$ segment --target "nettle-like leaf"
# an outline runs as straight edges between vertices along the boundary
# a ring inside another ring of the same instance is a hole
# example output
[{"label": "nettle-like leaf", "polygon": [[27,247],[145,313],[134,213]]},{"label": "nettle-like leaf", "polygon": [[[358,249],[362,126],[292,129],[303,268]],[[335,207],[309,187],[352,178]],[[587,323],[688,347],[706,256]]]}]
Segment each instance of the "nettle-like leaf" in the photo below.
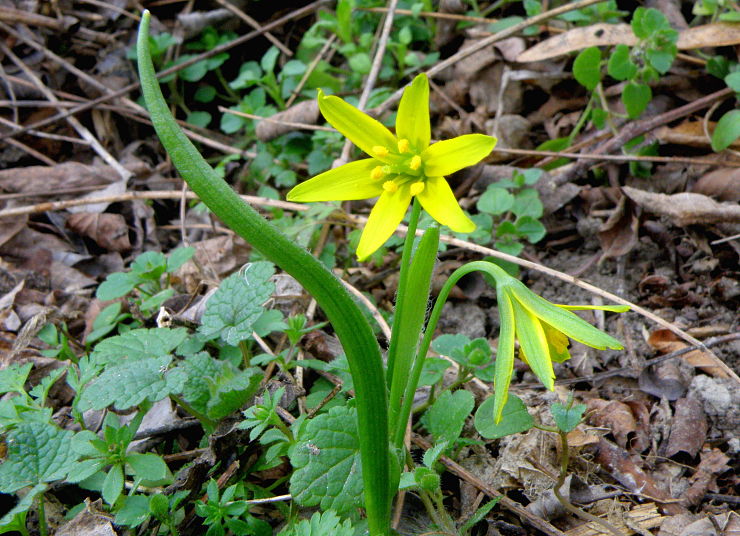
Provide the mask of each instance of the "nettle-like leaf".
[{"label": "nettle-like leaf", "polygon": [[91,355],[93,362],[103,364],[116,363],[122,359],[135,360],[157,357],[169,356],[173,350],[187,338],[188,334],[186,328],[171,329],[167,328],[154,328],[150,329],[136,329],[100,342]]},{"label": "nettle-like leaf", "polygon": [[280,532],[278,536],[324,536],[328,535],[337,536],[353,536],[355,533],[355,529],[349,519],[341,520],[333,510],[329,510],[323,513],[315,512],[310,519],[304,519],[292,526],[284,529]]},{"label": "nettle-like leaf", "polygon": [[249,264],[241,271],[226,278],[220,285],[217,291],[209,298],[199,331],[203,335],[209,338],[215,338],[219,336],[228,344],[235,346],[240,342],[251,337],[254,325],[264,312],[263,304],[273,294],[274,286],[270,279],[274,272],[274,266],[270,263],[262,261]]},{"label": "nettle-like leaf", "polygon": [[182,389],[183,398],[197,411],[214,420],[220,420],[241,407],[254,395],[259,386],[262,375],[260,369],[252,368],[242,371],[237,369],[227,362],[214,359],[205,352],[201,352],[188,357],[177,367],[185,373],[187,378]]},{"label": "nettle-like leaf", "polygon": [[454,392],[444,391],[430,408],[425,412],[422,418],[422,423],[425,427],[434,437],[436,442],[445,442],[452,443],[459,438],[466,419],[471,413],[475,404],[474,397],[470,392],[463,390],[458,390]]},{"label": "nettle-like leaf", "polygon": [[48,422],[29,422],[20,424],[8,433],[6,438],[7,450],[7,457],[0,467],[0,493],[12,493],[24,487],[64,479],[71,470],[73,470],[79,456],[72,448],[73,432],[63,430]]},{"label": "nettle-like leaf", "polygon": [[346,406],[340,406],[316,417],[307,423],[299,435],[297,443],[290,449],[289,456],[294,469],[290,482],[290,492],[297,503],[303,506],[320,506],[322,510],[333,509],[340,513],[360,505],[362,496],[362,476],[356,422],[356,411]]},{"label": "nettle-like leaf", "polygon": [[91,409],[103,409],[110,405],[122,410],[135,406],[145,400],[155,402],[164,398],[173,393],[178,393],[182,391],[186,378],[184,371],[177,369],[166,371],[172,359],[169,355],[155,358],[131,361],[127,360],[119,364],[110,366],[97,378],[91,382],[83,392],[79,402],[79,410],[84,411]]}]

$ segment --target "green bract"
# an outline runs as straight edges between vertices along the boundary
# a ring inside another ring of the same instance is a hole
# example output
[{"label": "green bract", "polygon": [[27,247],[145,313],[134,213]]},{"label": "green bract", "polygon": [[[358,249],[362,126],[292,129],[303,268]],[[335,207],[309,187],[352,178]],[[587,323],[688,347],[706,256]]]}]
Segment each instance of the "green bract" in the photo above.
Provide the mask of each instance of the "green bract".
[{"label": "green bract", "polygon": [[467,233],[475,230],[475,225],[460,208],[444,176],[476,163],[489,154],[495,145],[496,138],[480,134],[465,135],[430,145],[429,84],[425,74],[419,74],[404,92],[398,110],[395,135],[379,122],[337,97],[325,95],[319,90],[319,108],[327,121],[371,157],[350,163],[321,174],[293,188],[287,195],[287,200],[303,202],[367,199],[380,196],[371,213],[357,249],[358,259],[364,260],[380,247],[391,235],[403,218],[412,197],[416,196],[423,207],[435,220],[457,232]]},{"label": "green bract", "polygon": [[588,323],[570,311],[575,310],[598,309],[616,312],[628,311],[628,306],[555,305],[529,290],[526,286],[494,265],[500,320],[500,333],[495,368],[494,419],[499,423],[507,398],[513,369],[515,338],[520,343],[519,357],[526,362],[545,387],[553,390],[555,377],[552,361],[562,362],[570,358],[568,350],[569,338],[598,349],[623,349],[619,341]]}]

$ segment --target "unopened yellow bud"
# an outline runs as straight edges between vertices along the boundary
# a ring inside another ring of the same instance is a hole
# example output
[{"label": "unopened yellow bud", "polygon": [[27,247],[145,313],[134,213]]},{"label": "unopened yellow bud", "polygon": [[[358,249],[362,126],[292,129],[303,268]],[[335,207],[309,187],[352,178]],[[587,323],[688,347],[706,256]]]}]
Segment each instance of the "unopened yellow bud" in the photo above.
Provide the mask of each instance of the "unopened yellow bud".
[{"label": "unopened yellow bud", "polygon": [[418,170],[421,166],[422,162],[421,157],[418,155],[414,155],[411,159],[409,163],[409,168],[414,171]]},{"label": "unopened yellow bud", "polygon": [[383,185],[383,188],[386,192],[391,193],[395,193],[398,189],[398,185],[393,181],[388,180],[390,181],[386,181]]},{"label": "unopened yellow bud", "polygon": [[386,147],[377,145],[379,146],[374,146],[372,147],[372,151],[374,155],[381,158],[385,157],[389,154],[389,150]]},{"label": "unopened yellow bud", "polygon": [[419,194],[425,189],[425,185],[424,182],[417,182],[410,185],[410,192],[412,196],[415,196]]},{"label": "unopened yellow bud", "polygon": [[404,138],[405,139],[400,139],[398,142],[398,149],[399,153],[404,153],[408,152],[410,148],[410,144],[408,140]]},{"label": "unopened yellow bud", "polygon": [[383,177],[385,174],[382,166],[376,166],[371,172],[371,177],[373,180],[377,180]]}]

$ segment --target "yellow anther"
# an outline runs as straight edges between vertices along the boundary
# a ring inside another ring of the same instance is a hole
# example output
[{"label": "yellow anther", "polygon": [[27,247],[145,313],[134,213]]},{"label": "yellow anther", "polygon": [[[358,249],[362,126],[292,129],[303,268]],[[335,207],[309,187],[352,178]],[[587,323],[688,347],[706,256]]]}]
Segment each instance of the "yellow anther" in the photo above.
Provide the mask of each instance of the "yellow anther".
[{"label": "yellow anther", "polygon": [[385,175],[385,173],[383,169],[383,166],[376,166],[371,172],[371,177],[373,180],[377,180],[381,178]]},{"label": "yellow anther", "polygon": [[421,166],[422,162],[421,157],[418,155],[414,155],[411,159],[409,163],[409,168],[414,171],[418,170]]},{"label": "yellow anther", "polygon": [[417,182],[410,185],[410,192],[412,196],[415,196],[419,194],[425,189],[425,185],[424,182]]},{"label": "yellow anther", "polygon": [[386,192],[391,193],[395,193],[398,189],[398,185],[393,181],[389,180],[384,183],[382,187]]},{"label": "yellow anther", "polygon": [[374,146],[372,147],[372,151],[374,155],[381,158],[385,157],[389,154],[389,150],[386,147],[377,145],[379,146]]},{"label": "yellow anther", "polygon": [[405,139],[400,139],[398,142],[398,152],[400,153],[404,153],[408,152],[410,148],[410,144],[408,140],[404,138]]}]

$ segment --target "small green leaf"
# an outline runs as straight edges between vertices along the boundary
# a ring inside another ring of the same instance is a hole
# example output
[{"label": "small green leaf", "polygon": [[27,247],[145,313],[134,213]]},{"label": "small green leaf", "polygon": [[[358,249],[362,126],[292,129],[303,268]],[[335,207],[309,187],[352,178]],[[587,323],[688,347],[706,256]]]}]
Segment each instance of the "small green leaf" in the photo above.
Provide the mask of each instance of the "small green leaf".
[{"label": "small green leaf", "polygon": [[101,493],[104,500],[109,504],[113,505],[119,497],[123,489],[124,481],[124,477],[122,467],[119,465],[113,465],[109,470],[103,482]]},{"label": "small green leaf", "polygon": [[115,520],[115,524],[126,526],[130,528],[134,528],[138,526],[148,519],[150,515],[149,506],[150,501],[148,497],[144,495],[134,495],[125,497],[123,505],[116,513]]},{"label": "small green leaf", "polygon": [[212,117],[210,113],[203,111],[194,111],[187,115],[186,122],[190,124],[195,126],[204,128],[208,126],[212,119]]},{"label": "small green leaf", "polygon": [[340,513],[348,511],[361,505],[362,489],[362,471],[359,453],[355,410],[346,406],[334,407],[327,413],[321,414],[309,421],[290,450],[289,455],[294,471],[290,479],[290,491],[295,501],[302,506],[320,506],[322,510],[333,509]]},{"label": "small green leaf", "polygon": [[449,391],[444,391],[422,417],[421,422],[434,437],[436,442],[444,442],[453,443],[460,435],[466,419],[472,411],[475,403],[473,395],[465,390],[458,390],[453,393]]},{"label": "small green leaf", "polygon": [[740,92],[740,70],[735,72],[731,73],[724,77],[725,82],[732,90],[736,92]]},{"label": "small green leaf", "polygon": [[631,79],[633,79],[637,73],[638,68],[630,58],[630,49],[627,45],[619,44],[615,48],[607,63],[607,73],[613,78],[620,81]]},{"label": "small green leaf", "polygon": [[5,440],[7,451],[5,460],[0,466],[0,493],[12,493],[21,488],[47,482],[64,479],[74,466],[80,455],[71,448],[73,433],[46,422],[25,422],[8,431]]},{"label": "small green leaf", "polygon": [[499,215],[510,210],[514,203],[514,196],[505,189],[490,185],[487,189],[480,197],[476,205],[479,211],[489,213],[495,215]]},{"label": "small green leaf", "polygon": [[195,247],[179,247],[174,250],[168,255],[166,265],[166,272],[171,273],[175,272],[178,269],[186,262],[192,258],[195,253]]},{"label": "small green leaf", "polygon": [[153,453],[131,453],[126,455],[126,462],[131,468],[135,476],[148,480],[162,480],[167,474],[167,466],[163,459],[158,455]]},{"label": "small green leaf", "polygon": [[535,219],[538,219],[542,217],[544,209],[543,205],[539,197],[538,191],[532,188],[527,188],[518,192],[515,196],[514,204],[511,208],[511,212],[519,218],[528,216]]},{"label": "small green leaf", "polygon": [[101,364],[115,363],[123,359],[130,361],[170,355],[172,351],[186,339],[188,335],[187,329],[183,328],[152,328],[150,329],[135,329],[118,336],[108,338],[97,345],[92,355],[93,362]]},{"label": "small green leaf", "polygon": [[[557,152],[562,151],[569,147],[571,144],[571,139],[568,137],[562,137],[546,141],[538,146],[536,150]],[[554,161],[543,166],[544,171],[548,171],[567,164],[570,160],[564,157],[562,157],[554,160]]]},{"label": "small green leaf", "polygon": [[201,85],[196,91],[193,97],[197,102],[204,103],[211,103],[216,96],[216,90],[213,86],[209,85]]},{"label": "small green leaf", "polygon": [[117,409],[127,409],[147,400],[155,402],[164,398],[170,394],[181,392],[186,379],[185,373],[177,369],[167,372],[167,368],[172,359],[171,355],[139,360],[127,360],[116,365],[108,366],[105,371],[87,386],[79,400],[79,410],[84,411],[91,409],[103,409],[113,404]]},{"label": "small green leaf", "polygon": [[530,216],[525,216],[518,219],[515,223],[517,232],[520,236],[524,237],[531,243],[538,243],[546,234],[546,229],[542,223],[537,219],[533,218]]},{"label": "small green leaf", "polygon": [[486,399],[479,407],[475,414],[474,424],[476,429],[480,435],[488,439],[495,439],[528,430],[534,426],[534,421],[523,402],[515,395],[509,393],[507,401],[503,409],[501,421],[497,424],[495,423],[494,412],[494,405],[495,399],[493,396]]},{"label": "small green leaf", "polygon": [[659,73],[664,74],[669,70],[675,58],[676,54],[675,46],[665,49],[654,49],[646,51],[646,57],[651,66],[659,72]]},{"label": "small green leaf", "polygon": [[449,368],[450,364],[447,360],[433,357],[427,357],[425,360],[421,375],[419,381],[419,386],[430,386],[435,384],[443,378],[445,371]]},{"label": "small green leaf", "polygon": [[718,122],[712,135],[712,149],[716,152],[722,151],[730,146],[740,135],[740,110],[731,110],[723,115]]},{"label": "small green leaf", "polygon": [[593,46],[582,50],[577,56],[573,65],[573,74],[576,80],[588,90],[593,91],[597,86],[601,79],[601,52],[598,47]]},{"label": "small green leaf", "polygon": [[316,511],[310,519],[304,519],[293,525],[289,525],[280,532],[277,536],[354,536],[355,530],[350,520],[346,518],[343,522],[332,509],[321,513]]},{"label": "small green leaf", "polygon": [[163,493],[159,493],[151,496],[149,500],[149,510],[155,517],[161,521],[165,520],[169,514],[169,502],[167,497]]},{"label": "small green leaf", "polygon": [[17,363],[14,363],[0,370],[0,394],[11,392],[15,392],[25,396],[26,393],[24,385],[33,366],[33,363],[28,363],[21,365]]},{"label": "small green leaf", "polygon": [[652,98],[652,90],[648,85],[640,83],[631,82],[627,83],[622,94],[622,101],[629,117],[635,119],[641,115],[649,103]]},{"label": "small green leaf", "polygon": [[106,301],[122,297],[131,292],[140,281],[138,277],[128,272],[115,272],[106,276],[106,280],[96,289],[96,296],[99,300]]},{"label": "small green leaf", "polygon": [[371,60],[369,56],[366,52],[360,52],[353,55],[349,58],[349,65],[352,70],[356,73],[361,74],[368,74],[371,68]]},{"label": "small green leaf", "polygon": [[221,283],[218,290],[208,299],[199,332],[210,339],[219,336],[228,344],[236,346],[242,341],[251,337],[254,324],[262,314],[264,310],[263,304],[271,295],[274,290],[274,285],[269,279],[274,272],[274,266],[270,263],[262,262],[248,264],[242,272],[231,275]]},{"label": "small green leaf", "polygon": [[558,428],[562,431],[567,433],[575,429],[581,420],[586,409],[586,405],[582,404],[576,404],[571,407],[567,407],[559,403],[553,403],[550,408],[551,413]]}]

